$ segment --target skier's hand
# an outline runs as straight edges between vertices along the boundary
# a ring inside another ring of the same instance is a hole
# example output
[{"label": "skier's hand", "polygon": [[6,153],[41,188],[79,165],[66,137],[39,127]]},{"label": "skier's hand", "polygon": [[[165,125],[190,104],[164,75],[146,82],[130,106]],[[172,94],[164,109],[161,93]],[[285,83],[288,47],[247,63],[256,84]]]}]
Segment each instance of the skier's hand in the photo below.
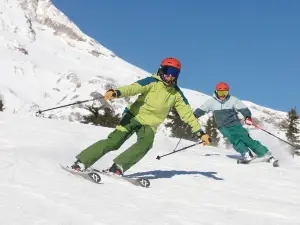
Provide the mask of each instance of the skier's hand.
[{"label": "skier's hand", "polygon": [[245,118],[244,123],[250,126],[253,125],[252,118],[250,117],[246,117],[246,120]]},{"label": "skier's hand", "polygon": [[111,89],[109,90],[105,93],[104,98],[106,100],[110,100],[114,98],[117,98],[118,96],[117,92],[115,90]]},{"label": "skier's hand", "polygon": [[203,145],[210,145],[212,142],[212,140],[210,136],[202,131],[201,131],[197,133],[197,135],[203,143]]}]

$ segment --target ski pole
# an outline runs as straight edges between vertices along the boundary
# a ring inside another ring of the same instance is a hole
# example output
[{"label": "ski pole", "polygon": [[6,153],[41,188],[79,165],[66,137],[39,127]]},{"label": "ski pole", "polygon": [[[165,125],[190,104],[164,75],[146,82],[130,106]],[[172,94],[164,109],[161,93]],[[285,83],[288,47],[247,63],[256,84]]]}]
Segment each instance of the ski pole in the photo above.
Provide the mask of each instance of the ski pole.
[{"label": "ski pole", "polygon": [[190,145],[175,151],[175,150],[171,152],[164,155],[159,156],[159,155],[155,158],[158,160],[162,159],[161,158],[166,156],[169,155],[176,153],[180,151],[182,151],[197,145],[203,143],[201,140],[200,142],[198,142],[194,144]]},{"label": "ski pole", "polygon": [[[182,135],[177,143],[177,144],[173,151],[175,151],[177,148],[179,144],[183,137],[183,135]],[[188,128],[188,124],[185,129],[185,133],[186,132]]]},{"label": "ski pole", "polygon": [[101,97],[97,98],[87,100],[81,101],[80,101],[73,103],[69,104],[56,107],[43,110],[41,110],[37,111],[36,115],[37,114],[40,114],[44,112],[52,110],[61,108],[74,105],[83,103],[96,100],[103,99],[104,99],[104,97]]},{"label": "ski pole", "polygon": [[298,149],[298,147],[284,140],[273,134],[268,131],[267,131],[255,124],[252,124],[253,126],[269,134],[282,141],[288,144],[297,149]]},{"label": "ski pole", "polygon": [[177,143],[177,144],[173,151],[175,151],[177,148],[182,138],[182,136]]}]

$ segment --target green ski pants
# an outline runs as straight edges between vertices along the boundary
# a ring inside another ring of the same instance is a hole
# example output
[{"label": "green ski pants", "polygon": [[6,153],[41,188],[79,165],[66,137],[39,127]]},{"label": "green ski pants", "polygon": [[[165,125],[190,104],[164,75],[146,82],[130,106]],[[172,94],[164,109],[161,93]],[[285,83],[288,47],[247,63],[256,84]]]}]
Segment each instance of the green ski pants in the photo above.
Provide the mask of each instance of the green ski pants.
[{"label": "green ski pants", "polygon": [[154,139],[155,134],[152,128],[147,125],[143,125],[136,120],[130,113],[126,113],[114,131],[110,133],[107,139],[98,141],[81,152],[77,157],[85,166],[87,168],[94,164],[98,160],[107,153],[114,150],[118,150],[121,146],[133,133],[137,133],[137,142],[129,148],[114,159],[113,161],[117,164],[122,167],[123,171],[124,172],[130,168],[143,158],[152,147]]},{"label": "green ski pants", "polygon": [[241,125],[235,125],[237,126],[228,127],[224,127],[220,128],[221,133],[226,137],[227,137],[229,141],[233,146],[233,148],[243,156],[250,149],[259,157],[261,157],[265,155],[269,150],[263,145],[258,141],[255,140],[251,138],[247,130]]}]

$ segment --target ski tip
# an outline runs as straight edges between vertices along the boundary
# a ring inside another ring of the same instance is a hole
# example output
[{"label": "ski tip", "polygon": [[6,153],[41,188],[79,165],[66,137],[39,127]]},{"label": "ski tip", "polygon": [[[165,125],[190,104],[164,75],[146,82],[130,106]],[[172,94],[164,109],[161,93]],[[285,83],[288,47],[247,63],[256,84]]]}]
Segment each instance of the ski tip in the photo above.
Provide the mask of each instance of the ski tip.
[{"label": "ski tip", "polygon": [[279,161],[277,160],[273,162],[273,167],[279,167]]},{"label": "ski tip", "polygon": [[58,165],[62,168],[67,169],[65,168],[69,168],[67,166],[59,163]]}]

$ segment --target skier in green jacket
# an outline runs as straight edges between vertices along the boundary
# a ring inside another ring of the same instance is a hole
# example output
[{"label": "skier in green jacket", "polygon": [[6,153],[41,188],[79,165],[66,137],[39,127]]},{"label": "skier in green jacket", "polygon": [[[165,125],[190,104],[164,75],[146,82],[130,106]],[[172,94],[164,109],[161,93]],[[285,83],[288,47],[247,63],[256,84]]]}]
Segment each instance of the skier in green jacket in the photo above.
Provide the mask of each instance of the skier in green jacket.
[{"label": "skier in green jacket", "polygon": [[217,126],[219,130],[228,140],[232,144],[234,149],[241,154],[242,158],[241,163],[247,163],[253,159],[253,155],[250,150],[251,150],[259,157],[265,157],[266,161],[271,162],[276,162],[270,151],[263,145],[258,141],[251,138],[248,132],[242,125],[238,117],[237,116],[237,112],[241,113],[245,118],[244,123],[248,125],[252,125],[251,113],[249,109],[240,100],[233,96],[229,94],[229,86],[226,82],[221,82],[217,84],[214,94],[212,98],[208,99],[205,103],[195,110],[194,114],[198,118],[205,114],[209,112],[213,112],[213,116]]},{"label": "skier in green jacket", "polygon": [[192,132],[198,136],[203,142],[206,145],[211,143],[211,139],[208,134],[202,131],[193,111],[184,95],[177,85],[177,81],[181,68],[180,62],[174,58],[165,58],[162,62],[156,74],[136,82],[132,84],[115,89],[111,89],[107,91],[104,97],[107,100],[140,94],[136,101],[125,109],[124,115],[119,124],[112,133],[109,134],[107,139],[98,141],[81,152],[76,158],[79,159],[70,167],[77,171],[83,171],[92,165],[107,153],[111,151],[119,149],[124,142],[133,134],[137,133],[137,142],[114,159],[112,165],[107,171],[122,176],[124,172],[130,168],[143,158],[152,147],[156,130],[159,125],[165,120],[172,106],[176,109],[183,121],[191,126]]}]

